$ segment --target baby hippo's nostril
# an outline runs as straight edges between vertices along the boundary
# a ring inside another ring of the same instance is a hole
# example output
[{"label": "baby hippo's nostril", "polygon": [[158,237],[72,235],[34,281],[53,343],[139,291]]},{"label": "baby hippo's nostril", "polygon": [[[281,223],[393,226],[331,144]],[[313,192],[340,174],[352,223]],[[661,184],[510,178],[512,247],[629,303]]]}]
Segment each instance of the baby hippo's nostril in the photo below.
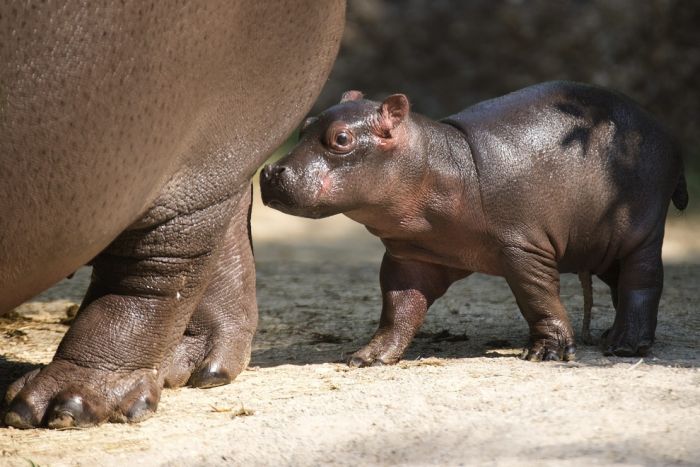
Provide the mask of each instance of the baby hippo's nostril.
[{"label": "baby hippo's nostril", "polygon": [[267,166],[264,166],[261,172],[261,178],[266,181],[268,181],[270,177],[270,165],[265,165]]},{"label": "baby hippo's nostril", "polygon": [[294,174],[292,170],[285,166],[275,164],[271,164],[264,167],[260,175],[260,186],[263,203],[267,206],[280,206],[290,204],[291,196],[289,192],[294,183],[291,179]]},{"label": "baby hippo's nostril", "polygon": [[275,182],[286,169],[286,166],[280,166],[271,164],[266,166],[265,166],[261,174],[264,181],[269,182]]}]

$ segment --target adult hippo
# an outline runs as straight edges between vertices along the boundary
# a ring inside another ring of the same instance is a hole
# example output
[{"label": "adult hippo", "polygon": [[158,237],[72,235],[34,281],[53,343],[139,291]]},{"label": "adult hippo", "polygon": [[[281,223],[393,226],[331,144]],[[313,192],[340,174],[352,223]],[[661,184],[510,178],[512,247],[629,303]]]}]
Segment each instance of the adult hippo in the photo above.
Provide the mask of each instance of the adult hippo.
[{"label": "adult hippo", "polygon": [[84,426],[107,421],[140,421],[155,411],[162,386],[214,386],[230,382],[247,364],[257,320],[254,267],[249,234],[250,179],[257,168],[303,118],[320,91],[336,55],[344,21],[344,1],[301,0],[269,1],[135,2],[4,2],[0,10],[0,310],[4,313],[89,262],[93,265],[92,281],[75,320],[48,366],[25,375],[8,389],[5,422],[18,428]]}]

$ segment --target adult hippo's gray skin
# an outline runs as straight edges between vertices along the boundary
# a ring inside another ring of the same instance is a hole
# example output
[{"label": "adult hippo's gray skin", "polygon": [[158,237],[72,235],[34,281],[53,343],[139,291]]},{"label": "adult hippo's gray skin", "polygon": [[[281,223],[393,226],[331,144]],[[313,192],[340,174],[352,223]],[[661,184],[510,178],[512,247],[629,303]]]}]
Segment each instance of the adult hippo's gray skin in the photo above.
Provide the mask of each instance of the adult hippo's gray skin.
[{"label": "adult hippo's gray skin", "polygon": [[84,426],[107,421],[140,421],[154,412],[163,386],[213,386],[227,383],[247,365],[257,318],[254,267],[249,236],[250,180],[256,169],[307,113],[327,77],[338,48],[344,20],[344,1],[289,0],[285,1],[117,2],[50,2],[5,1],[0,9],[0,311],[7,311],[89,262],[94,266],[92,280],[77,317],[48,366],[25,375],[8,389],[5,423],[18,428]]}]

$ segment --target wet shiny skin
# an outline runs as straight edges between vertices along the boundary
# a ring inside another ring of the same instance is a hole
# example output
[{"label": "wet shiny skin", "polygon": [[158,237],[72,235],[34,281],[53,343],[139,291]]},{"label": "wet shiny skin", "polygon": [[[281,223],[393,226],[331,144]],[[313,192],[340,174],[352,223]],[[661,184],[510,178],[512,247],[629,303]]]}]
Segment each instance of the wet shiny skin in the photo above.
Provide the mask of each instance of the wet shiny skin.
[{"label": "wet shiny skin", "polygon": [[[287,213],[317,217],[342,213],[363,224],[387,246],[380,276],[383,298],[382,318],[377,332],[368,345],[354,354],[349,363],[360,366],[398,361],[421,324],[430,304],[444,293],[451,283],[476,271],[505,277],[529,326],[531,338],[522,356],[530,360],[573,359],[575,351],[574,334],[559,296],[559,272],[595,273],[609,285],[617,313],[615,323],[604,339],[604,352],[616,355],[645,354],[653,342],[663,275],[660,255],[666,214],[670,200],[681,210],[688,204],[681,158],[667,132],[653,118],[626,97],[598,87],[568,82],[543,83],[472,106],[437,123],[410,111],[407,97],[395,94],[379,104],[348,92],[341,103],[320,114],[304,131],[300,143],[260,179],[264,202]],[[343,155],[328,149],[326,134],[341,125],[359,142]],[[324,166],[324,176],[333,180],[333,191],[319,195],[318,181],[309,167]]]}]

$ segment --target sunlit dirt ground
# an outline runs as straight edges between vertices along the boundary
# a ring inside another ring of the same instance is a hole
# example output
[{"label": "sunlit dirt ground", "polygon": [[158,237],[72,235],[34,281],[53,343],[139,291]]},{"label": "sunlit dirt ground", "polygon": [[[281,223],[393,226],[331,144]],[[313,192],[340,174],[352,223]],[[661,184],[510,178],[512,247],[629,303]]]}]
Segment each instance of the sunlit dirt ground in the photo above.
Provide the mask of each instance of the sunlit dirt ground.
[{"label": "sunlit dirt ground", "polygon": [[[377,277],[382,245],[359,225],[340,217],[317,221],[287,217],[258,204],[255,208],[253,230],[258,271],[259,328],[250,367],[230,386],[204,390],[190,389],[164,390],[157,415],[139,425],[104,425],[93,429],[61,431],[0,429],[0,465],[207,465],[395,465],[697,465],[700,461],[700,346],[698,342],[700,327],[700,221],[692,216],[671,214],[665,247],[666,278],[654,353],[643,359],[604,358],[597,347],[580,345],[576,363],[529,363],[516,358],[527,337],[527,328],[503,279],[476,275],[454,285],[431,309],[427,321],[402,362],[392,367],[349,369],[343,362],[347,355],[365,343],[377,326],[381,302]],[[21,307],[16,314],[0,321],[0,391],[22,373],[49,361],[67,325],[61,323],[70,305],[79,302],[90,274],[87,268]],[[596,280],[592,328],[596,337],[613,322],[613,312],[606,287]],[[581,326],[582,298],[576,277],[564,276],[561,294],[576,329]]]}]

